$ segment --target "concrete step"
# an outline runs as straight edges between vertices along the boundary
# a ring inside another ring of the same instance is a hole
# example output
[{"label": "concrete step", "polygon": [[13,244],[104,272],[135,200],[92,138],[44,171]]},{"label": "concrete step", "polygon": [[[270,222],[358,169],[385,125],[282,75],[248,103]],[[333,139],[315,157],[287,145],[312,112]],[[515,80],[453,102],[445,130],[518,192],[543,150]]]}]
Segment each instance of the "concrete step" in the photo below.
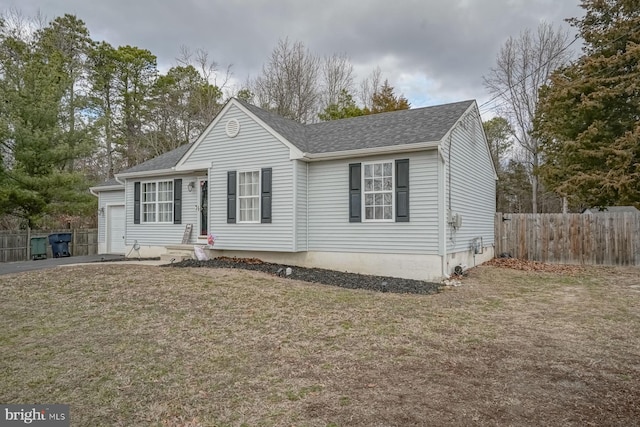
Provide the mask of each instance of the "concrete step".
[{"label": "concrete step", "polygon": [[166,246],[167,252],[161,256],[161,261],[169,263],[174,262],[178,262],[189,259],[195,259],[194,246],[200,246],[204,247],[206,245],[180,244]]}]

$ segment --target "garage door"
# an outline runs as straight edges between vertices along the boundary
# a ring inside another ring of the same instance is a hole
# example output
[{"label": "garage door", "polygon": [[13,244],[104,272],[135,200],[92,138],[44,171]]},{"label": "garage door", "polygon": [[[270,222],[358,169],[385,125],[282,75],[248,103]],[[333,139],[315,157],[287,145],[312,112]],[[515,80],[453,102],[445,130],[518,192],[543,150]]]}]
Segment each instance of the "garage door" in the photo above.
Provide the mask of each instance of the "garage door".
[{"label": "garage door", "polygon": [[107,217],[107,252],[113,254],[125,254],[125,241],[124,237],[125,233],[125,211],[124,206],[109,206]]}]

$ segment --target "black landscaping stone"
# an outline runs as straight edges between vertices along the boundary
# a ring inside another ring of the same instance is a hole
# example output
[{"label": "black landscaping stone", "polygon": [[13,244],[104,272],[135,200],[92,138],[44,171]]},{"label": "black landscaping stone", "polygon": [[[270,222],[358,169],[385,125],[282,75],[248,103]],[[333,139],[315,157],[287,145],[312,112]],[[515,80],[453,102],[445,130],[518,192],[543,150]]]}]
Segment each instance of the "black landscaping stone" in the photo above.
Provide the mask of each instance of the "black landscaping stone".
[{"label": "black landscaping stone", "polygon": [[[277,276],[297,280],[334,286],[351,289],[362,289],[374,291],[397,293],[430,294],[438,293],[444,286],[440,284],[423,281],[390,277],[359,274],[316,268],[307,268],[262,262],[255,259],[229,258],[216,258],[208,261],[188,260],[165,265],[164,267],[236,268],[263,272]],[[285,273],[287,268],[291,268],[292,274],[287,277]]]}]

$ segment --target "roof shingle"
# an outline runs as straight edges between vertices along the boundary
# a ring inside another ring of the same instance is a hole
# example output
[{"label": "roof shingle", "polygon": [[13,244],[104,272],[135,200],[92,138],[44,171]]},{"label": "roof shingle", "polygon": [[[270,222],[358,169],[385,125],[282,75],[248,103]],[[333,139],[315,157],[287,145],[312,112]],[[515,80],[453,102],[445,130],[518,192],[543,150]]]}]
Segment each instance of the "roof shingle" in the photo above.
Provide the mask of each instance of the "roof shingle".
[{"label": "roof shingle", "polygon": [[194,143],[192,141],[191,143],[185,144],[171,151],[165,153],[159,156],[125,170],[119,173],[126,173],[143,172],[169,169],[175,166],[182,157]]},{"label": "roof shingle", "polygon": [[261,120],[297,147],[303,152],[313,154],[326,153],[392,146],[400,146],[409,144],[438,141],[443,138],[455,123],[475,101],[469,100],[449,104],[383,113],[305,125],[283,118],[278,115],[242,101],[238,101]]}]

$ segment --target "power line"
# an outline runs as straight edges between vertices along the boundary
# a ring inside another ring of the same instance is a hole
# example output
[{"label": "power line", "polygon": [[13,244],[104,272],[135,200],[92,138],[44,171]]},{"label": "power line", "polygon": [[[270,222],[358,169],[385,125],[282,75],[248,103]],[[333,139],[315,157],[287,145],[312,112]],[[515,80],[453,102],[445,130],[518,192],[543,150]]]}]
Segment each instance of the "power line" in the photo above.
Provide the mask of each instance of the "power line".
[{"label": "power line", "polygon": [[[512,89],[517,85],[518,85],[531,76],[536,72],[547,65],[554,59],[559,55],[565,51],[579,39],[579,35],[576,35],[572,41],[559,51],[551,58],[530,73],[526,75],[521,79],[517,82],[512,85],[507,86],[504,90],[479,106],[479,111],[497,99],[501,97],[508,91]],[[618,41],[636,31],[640,30],[640,25],[638,25],[627,32],[614,39],[610,43],[614,43]],[[504,100],[502,104],[497,105],[503,105],[508,101]],[[492,108],[491,107],[487,107],[487,111]],[[606,74],[613,74],[610,72]]]},{"label": "power line", "polygon": [[505,89],[478,107],[481,109],[490,103],[497,99],[501,97],[508,91],[512,89],[530,77],[541,69],[546,66],[564,52],[579,39],[579,35],[576,35],[574,39],[560,50],[554,55],[545,62],[537,67],[528,74],[523,77],[518,81],[512,85],[508,85]]}]

